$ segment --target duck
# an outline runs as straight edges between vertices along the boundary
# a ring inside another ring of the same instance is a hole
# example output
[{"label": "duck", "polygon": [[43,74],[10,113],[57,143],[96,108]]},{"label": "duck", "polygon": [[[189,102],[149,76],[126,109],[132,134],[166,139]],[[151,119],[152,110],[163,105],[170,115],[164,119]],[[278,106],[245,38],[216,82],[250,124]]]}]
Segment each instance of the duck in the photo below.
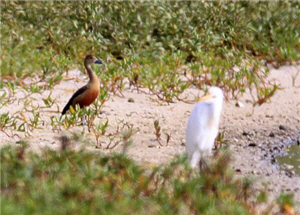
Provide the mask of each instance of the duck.
[{"label": "duck", "polygon": [[199,101],[194,108],[188,120],[186,131],[186,152],[188,156],[191,168],[195,168],[199,165],[200,169],[202,168],[203,160],[204,159],[211,155],[215,140],[218,134],[219,124],[222,110],[223,100],[224,97],[221,88],[213,86],[208,89],[207,95],[202,97],[198,99]]},{"label": "duck", "polygon": [[93,65],[91,64],[102,64],[102,61],[91,55],[87,55],[84,60],[84,65],[87,71],[89,78],[89,82],[84,86],[79,89],[74,93],[65,106],[62,112],[62,116],[63,115],[69,110],[71,105],[74,109],[77,104],[79,104],[80,108],[82,108],[88,106],[94,102],[97,98],[99,94],[100,88],[100,84],[99,80],[97,76],[93,71],[91,66]]}]

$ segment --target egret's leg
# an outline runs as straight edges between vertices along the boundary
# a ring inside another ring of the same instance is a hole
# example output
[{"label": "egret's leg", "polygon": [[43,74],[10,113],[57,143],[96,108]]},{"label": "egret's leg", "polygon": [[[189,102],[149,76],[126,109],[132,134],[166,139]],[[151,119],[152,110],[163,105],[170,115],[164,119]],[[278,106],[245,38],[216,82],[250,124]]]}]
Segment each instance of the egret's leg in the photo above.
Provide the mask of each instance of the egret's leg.
[{"label": "egret's leg", "polygon": [[212,150],[210,149],[205,149],[207,150],[203,150],[201,155],[201,159],[199,163],[200,169],[201,170],[205,170],[210,172],[210,170],[208,165],[209,159],[210,161],[210,157]]},{"label": "egret's leg", "polygon": [[201,171],[203,167],[203,163],[202,159],[200,159],[199,164],[199,168]]},{"label": "egret's leg", "polygon": [[213,157],[212,155],[213,159],[217,158],[218,157],[220,153],[218,149],[217,149],[213,155]]},{"label": "egret's leg", "polygon": [[199,162],[199,166],[200,170],[204,170],[210,172],[211,174],[211,170],[208,164],[207,159],[207,157],[205,160],[204,156]]},{"label": "egret's leg", "polygon": [[210,157],[212,154],[212,148],[210,148],[209,150],[208,148],[207,157]]},{"label": "egret's leg", "polygon": [[201,156],[199,151],[195,151],[192,156],[190,163],[190,166],[193,168],[195,168],[201,159]]}]

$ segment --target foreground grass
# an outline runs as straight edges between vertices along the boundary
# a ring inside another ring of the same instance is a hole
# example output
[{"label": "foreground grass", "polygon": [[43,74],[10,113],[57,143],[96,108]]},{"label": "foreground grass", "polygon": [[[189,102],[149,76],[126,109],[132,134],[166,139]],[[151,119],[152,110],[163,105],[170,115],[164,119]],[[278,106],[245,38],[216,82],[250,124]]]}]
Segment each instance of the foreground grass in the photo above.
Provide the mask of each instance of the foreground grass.
[{"label": "foreground grass", "polygon": [[[83,150],[74,151],[64,147],[60,152],[44,148],[40,153],[35,153],[26,149],[26,145],[18,147],[5,147],[1,149],[1,214],[192,214],[253,214],[262,201],[266,199],[266,195],[263,190],[257,200],[252,191],[251,181],[244,179],[235,179],[232,173],[228,168],[229,158],[227,154],[223,154],[213,161],[209,168],[203,171],[200,176],[197,172],[191,171],[186,164],[185,157],[177,157],[170,163],[159,167],[151,168],[139,165],[129,158],[122,154],[104,155]],[[284,211],[284,206],[291,210],[292,202],[290,197],[281,198],[282,211]],[[271,206],[266,212],[270,213],[275,207]]]}]

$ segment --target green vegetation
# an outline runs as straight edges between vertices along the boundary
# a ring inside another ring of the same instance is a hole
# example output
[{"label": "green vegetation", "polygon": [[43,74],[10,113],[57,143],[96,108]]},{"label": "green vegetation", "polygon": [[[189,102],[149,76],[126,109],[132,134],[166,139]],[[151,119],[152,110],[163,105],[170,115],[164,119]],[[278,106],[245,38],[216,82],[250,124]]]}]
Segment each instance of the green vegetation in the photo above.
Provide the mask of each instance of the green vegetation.
[{"label": "green vegetation", "polygon": [[[37,75],[48,82],[51,87],[61,79],[61,74],[68,69],[81,65],[82,58],[88,53],[93,53],[104,59],[110,59],[107,63],[108,72],[101,75],[103,80],[111,82],[115,94],[124,89],[124,80],[129,79],[130,83],[137,88],[147,88],[161,100],[169,102],[180,98],[180,94],[191,85],[202,89],[206,85],[217,85],[223,87],[228,96],[237,97],[247,89],[257,88],[257,94],[254,100],[260,104],[272,95],[278,87],[264,81],[268,71],[261,71],[262,62],[276,62],[280,63],[296,61],[300,59],[299,22],[300,16],[299,3],[295,1],[244,2],[201,2],[161,1],[149,2],[127,1],[116,2],[58,1],[23,2],[15,1],[4,1],[1,5],[1,72],[4,79],[11,77],[21,79],[27,76]],[[181,79],[185,74],[187,79]]]},{"label": "green vegetation", "polygon": [[[88,53],[94,54],[105,61],[105,68],[94,68],[101,79],[101,90],[98,100],[91,109],[75,113],[65,119],[56,115],[51,118],[51,125],[54,130],[68,129],[78,125],[78,119],[85,113],[88,117],[89,131],[93,131],[97,138],[104,134],[109,122],[94,123],[103,106],[112,94],[123,96],[122,92],[130,88],[142,93],[155,95],[159,102],[189,101],[181,95],[188,88],[206,89],[207,85],[217,85],[223,89],[227,98],[237,98],[247,90],[251,91],[253,106],[262,104],[272,97],[280,87],[265,80],[269,70],[262,67],[265,62],[285,63],[300,60],[300,17],[299,2],[290,1],[254,2],[249,1],[235,2],[202,2],[160,1],[154,2],[122,1],[116,2],[96,1],[92,2],[82,1],[1,1],[1,76],[0,85],[6,89],[0,92],[1,108],[16,102],[14,96],[17,90],[25,90],[27,93],[24,98],[18,100],[18,106],[24,105],[23,109],[14,113],[2,112],[0,116],[0,130],[5,133],[7,128],[23,132],[29,137],[32,130],[38,128],[43,123],[40,118],[41,110],[45,111],[55,106],[57,114],[61,111],[55,99],[50,94],[43,99],[44,105],[33,105],[32,94],[41,94],[46,90],[52,90],[63,78],[70,68],[82,68],[82,58]],[[159,126],[156,126],[156,139],[160,140]],[[29,83],[24,80],[29,77],[33,80]],[[32,115],[28,119],[27,112]]]},{"label": "green vegetation", "polygon": [[[24,143],[19,147],[4,147],[1,151],[1,214],[117,214],[199,214],[253,214],[256,208],[267,199],[264,190],[258,197],[260,202],[256,202],[250,180],[240,179],[234,179],[232,174],[228,169],[229,158],[227,153],[221,154],[208,168],[203,170],[201,176],[196,172],[191,171],[187,165],[184,157],[177,157],[170,163],[166,165],[152,168],[138,165],[123,154],[103,155],[96,152],[88,152],[84,150],[74,151],[70,149],[70,140],[62,137],[62,146],[61,151],[46,149],[37,154],[29,151]],[[284,195],[279,200],[280,208],[287,208],[291,210],[293,205],[292,196]],[[271,213],[275,209],[274,204],[266,210],[265,214]]]}]

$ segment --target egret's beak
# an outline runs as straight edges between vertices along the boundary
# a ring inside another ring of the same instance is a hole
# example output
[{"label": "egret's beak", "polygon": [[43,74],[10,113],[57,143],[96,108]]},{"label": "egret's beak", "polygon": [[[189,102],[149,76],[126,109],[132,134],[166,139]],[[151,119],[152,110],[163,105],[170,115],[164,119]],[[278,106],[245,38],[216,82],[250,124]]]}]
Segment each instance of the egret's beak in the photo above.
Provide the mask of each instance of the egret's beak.
[{"label": "egret's beak", "polygon": [[93,62],[96,64],[103,64],[101,63],[103,62],[98,59],[97,59]]},{"label": "egret's beak", "polygon": [[203,101],[214,98],[212,96],[208,94],[209,95],[206,95],[202,97],[199,98],[198,101]]}]

